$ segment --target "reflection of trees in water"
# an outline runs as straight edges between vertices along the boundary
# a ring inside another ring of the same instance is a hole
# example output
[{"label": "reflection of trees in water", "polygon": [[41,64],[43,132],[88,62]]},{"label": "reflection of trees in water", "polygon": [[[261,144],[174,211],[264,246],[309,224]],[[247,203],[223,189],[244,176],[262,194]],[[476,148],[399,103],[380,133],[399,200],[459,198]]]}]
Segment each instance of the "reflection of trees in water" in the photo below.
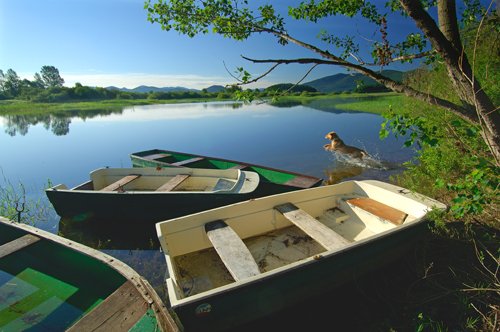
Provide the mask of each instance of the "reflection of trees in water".
[{"label": "reflection of trees in water", "polygon": [[30,115],[7,115],[3,117],[6,123],[5,127],[5,131],[8,135],[13,136],[19,135],[24,136],[28,133],[29,127],[42,124],[45,129],[49,130],[57,136],[67,135],[69,132],[69,128],[72,118],[79,118],[83,120],[98,116],[114,114],[114,113],[121,114],[123,113],[123,109],[117,110],[89,110],[83,111],[81,110],[65,111],[64,114],[58,113],[53,113]]},{"label": "reflection of trees in water", "polygon": [[278,99],[278,100],[271,102],[270,105],[275,107],[284,108],[288,108],[296,106],[302,105],[304,104],[300,101],[290,100],[282,100]]},{"label": "reflection of trees in water", "polygon": [[240,102],[222,102],[220,103],[214,102],[210,103],[205,103],[203,104],[203,108],[208,109],[226,109],[224,108],[238,109],[244,106],[244,103]]},{"label": "reflection of trees in water", "polygon": [[359,113],[359,111],[355,111],[341,110],[336,107],[339,105],[345,103],[355,102],[360,100],[359,97],[348,97],[350,98],[328,99],[314,99],[305,103],[304,106],[305,106],[321,111],[340,114],[343,113]]},{"label": "reflection of trees in water", "polygon": [[24,136],[28,133],[29,127],[41,123],[46,130],[52,131],[55,135],[60,136],[65,135],[69,133],[69,125],[71,122],[71,117],[57,117],[53,115],[47,114],[49,115],[37,115],[33,116],[27,115],[10,115],[5,117],[6,121],[6,127],[5,131],[8,135],[13,136],[19,135]]},{"label": "reflection of trees in water", "polygon": [[281,100],[279,99],[270,103],[270,105],[281,108],[288,108],[302,105],[303,106],[311,108],[317,110],[332,113],[359,113],[359,111],[355,111],[341,110],[336,107],[340,104],[345,103],[355,102],[361,100],[360,97],[344,97],[342,98],[334,98],[316,99],[308,100],[310,99],[290,100]]}]

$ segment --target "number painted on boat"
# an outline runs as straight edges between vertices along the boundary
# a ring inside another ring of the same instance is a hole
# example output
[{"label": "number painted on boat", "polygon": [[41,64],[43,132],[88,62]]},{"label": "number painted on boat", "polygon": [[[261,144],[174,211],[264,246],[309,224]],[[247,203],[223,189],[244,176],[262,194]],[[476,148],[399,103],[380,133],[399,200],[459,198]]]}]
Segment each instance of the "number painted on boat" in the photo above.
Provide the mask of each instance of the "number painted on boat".
[{"label": "number painted on boat", "polygon": [[207,316],[211,312],[212,308],[212,306],[208,303],[202,303],[204,304],[200,304],[195,310],[195,312],[196,316],[201,317]]}]

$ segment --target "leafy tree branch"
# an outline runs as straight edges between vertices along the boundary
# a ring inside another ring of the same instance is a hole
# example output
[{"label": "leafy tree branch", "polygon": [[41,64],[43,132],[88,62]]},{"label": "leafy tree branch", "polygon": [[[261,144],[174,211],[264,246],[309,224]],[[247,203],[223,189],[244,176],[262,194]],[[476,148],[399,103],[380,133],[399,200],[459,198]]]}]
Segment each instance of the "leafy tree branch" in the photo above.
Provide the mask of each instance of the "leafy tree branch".
[{"label": "leafy tree branch", "polygon": [[[319,35],[320,40],[341,49],[339,54],[296,38],[288,32],[285,20],[272,5],[266,5],[255,8],[245,0],[206,0],[202,1],[190,0],[186,1],[176,0],[147,0],[145,4],[149,21],[160,24],[163,30],[174,30],[191,37],[211,32],[237,40],[245,40],[253,34],[270,34],[277,38],[278,44],[284,45],[292,43],[312,52],[319,58],[283,59],[273,59],[261,60],[245,57],[243,58],[254,63],[335,65],[356,71],[375,80],[393,91],[445,108],[468,122],[481,125],[483,137],[497,165],[500,165],[500,114],[477,80],[465,53],[460,38],[455,4],[454,0],[421,1],[407,0],[391,0],[386,2],[386,8],[398,12],[414,21],[423,34],[411,34],[402,42],[393,44],[389,41],[387,29],[388,24],[387,15],[380,7],[368,1],[354,0],[322,1],[311,0],[302,2],[297,7],[289,7],[288,18],[313,22],[337,15],[343,15],[349,17],[359,16],[378,27],[380,34],[380,40],[373,43],[372,62],[363,62],[358,54],[359,47],[351,36],[341,37],[323,32]],[[437,55],[444,61],[454,88],[462,101],[457,103],[415,89],[405,84],[394,81],[367,67],[377,65],[382,67],[396,61],[407,62],[417,59],[425,59],[432,61]],[[464,1],[465,7],[464,13],[470,21],[480,13],[487,13],[475,0]],[[438,23],[434,20],[425,8],[437,5],[438,12]],[[255,82],[270,73],[275,67],[255,79],[246,78],[243,82]],[[425,50],[428,40],[433,48]],[[349,55],[355,62],[347,61]]]}]

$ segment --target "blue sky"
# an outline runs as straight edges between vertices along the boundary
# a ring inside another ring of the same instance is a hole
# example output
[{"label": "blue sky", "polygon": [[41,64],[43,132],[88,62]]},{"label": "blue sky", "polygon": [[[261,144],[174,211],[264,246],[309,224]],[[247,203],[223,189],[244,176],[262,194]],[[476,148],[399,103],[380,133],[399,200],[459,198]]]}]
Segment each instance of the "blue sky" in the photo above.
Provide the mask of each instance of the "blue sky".
[{"label": "blue sky", "polygon": [[[45,65],[55,66],[66,81],[66,86],[73,86],[77,82],[91,86],[113,86],[133,88],[139,85],[168,86],[181,86],[200,89],[215,84],[223,85],[235,82],[226,71],[224,63],[231,72],[240,65],[256,76],[266,71],[268,65],[253,65],[241,59],[240,55],[256,58],[292,58],[313,55],[295,45],[279,46],[270,35],[257,35],[242,43],[210,34],[189,38],[174,31],[162,31],[159,25],[148,22],[143,0],[0,0],[0,67],[4,72],[11,67],[20,77],[29,79]],[[342,34],[348,32],[360,35],[368,39],[373,38],[374,28],[356,20],[336,17],[322,23],[332,31]],[[278,70],[261,82],[250,87],[263,87],[276,83],[297,81],[309,68],[297,65],[288,65]],[[289,26],[291,34],[308,42],[315,42],[319,27],[312,24],[294,21]],[[416,28],[412,21],[395,18],[390,28],[390,37],[399,37]],[[344,71],[339,67],[319,66],[306,81]],[[299,1],[269,1],[283,10],[291,3]]]}]

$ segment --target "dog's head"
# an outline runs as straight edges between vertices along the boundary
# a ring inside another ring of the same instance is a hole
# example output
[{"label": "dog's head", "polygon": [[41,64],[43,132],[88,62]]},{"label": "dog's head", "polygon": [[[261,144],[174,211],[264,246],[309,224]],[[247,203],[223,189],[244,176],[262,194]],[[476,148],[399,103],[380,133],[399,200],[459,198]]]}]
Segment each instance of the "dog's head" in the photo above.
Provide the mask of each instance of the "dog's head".
[{"label": "dog's head", "polygon": [[331,140],[335,140],[333,139],[338,138],[338,136],[336,132],[332,131],[328,133],[325,136],[326,139]]}]

